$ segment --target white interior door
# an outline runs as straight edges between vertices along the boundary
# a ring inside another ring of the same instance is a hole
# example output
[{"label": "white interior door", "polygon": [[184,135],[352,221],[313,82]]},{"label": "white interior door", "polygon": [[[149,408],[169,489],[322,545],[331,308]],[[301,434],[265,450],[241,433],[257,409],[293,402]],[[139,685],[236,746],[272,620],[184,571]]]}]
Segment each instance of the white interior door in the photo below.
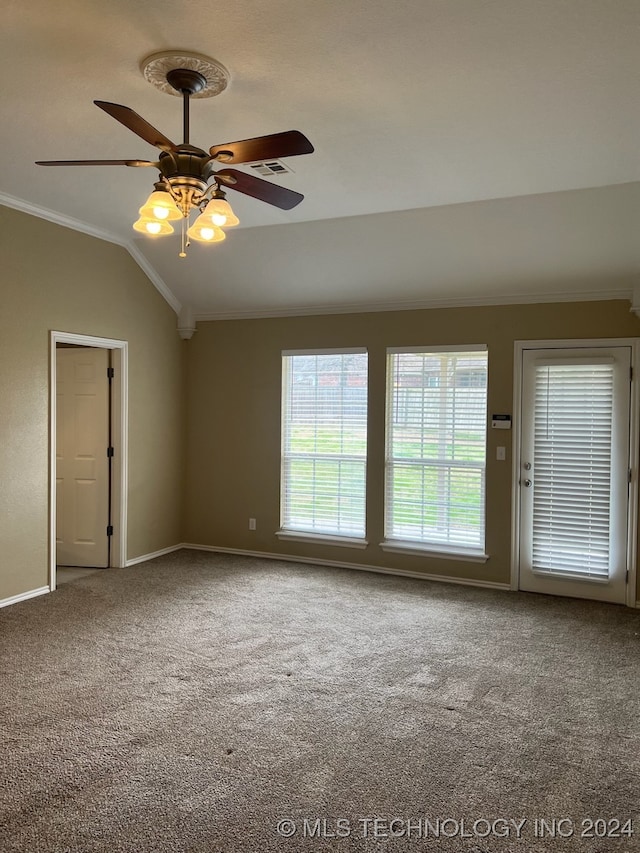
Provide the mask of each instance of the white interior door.
[{"label": "white interior door", "polygon": [[629,479],[631,347],[603,347],[524,350],[522,368],[522,407],[521,418],[519,587],[524,590],[622,603],[626,600]]},{"label": "white interior door", "polygon": [[107,529],[109,522],[109,460],[107,454],[109,442],[109,383],[108,378],[109,350],[99,348],[72,347],[57,349],[56,460],[56,559],[57,565],[76,566],[107,567],[109,558]]}]

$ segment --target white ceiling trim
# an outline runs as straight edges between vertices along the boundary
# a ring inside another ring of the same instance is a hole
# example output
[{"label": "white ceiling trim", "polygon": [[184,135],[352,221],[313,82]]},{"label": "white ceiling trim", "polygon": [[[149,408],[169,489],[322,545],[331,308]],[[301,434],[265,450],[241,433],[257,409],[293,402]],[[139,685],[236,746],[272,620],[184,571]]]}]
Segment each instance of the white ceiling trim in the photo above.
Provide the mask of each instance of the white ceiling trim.
[{"label": "white ceiling trim", "polygon": [[49,209],[41,207],[25,200],[0,192],[0,204],[65,227],[120,246],[126,249],[154,286],[176,313],[180,312],[181,304],[166,284],[139,249],[132,241],[126,241],[107,231],[92,226],[73,218]]},{"label": "white ceiling trim", "polygon": [[67,228],[84,233],[102,240],[124,246],[124,241],[113,234],[52,210],[44,208],[22,199],[0,192],[0,203],[4,205],[21,211],[39,218],[44,219]]},{"label": "white ceiling trim", "polygon": [[[640,287],[626,289],[568,292],[552,294],[528,294],[401,301],[299,307],[251,311],[207,312],[194,314],[194,321],[201,322],[246,319],[262,319],[286,317],[379,312],[520,304],[617,300],[628,300],[633,303],[630,310],[640,315]],[[111,233],[68,216],[0,191],[0,204],[125,248],[177,315],[183,306],[135,243],[123,239]]]},{"label": "white ceiling trim", "polygon": [[468,307],[480,307],[519,304],[541,304],[548,303],[623,300],[632,301],[633,289],[545,294],[530,294],[477,297],[463,297],[452,299],[429,299],[399,302],[369,303],[362,303],[347,305],[333,305],[272,310],[237,312],[212,312],[195,314],[196,322],[218,321],[244,319],[263,319],[296,316],[307,316],[339,314],[381,312]]}]

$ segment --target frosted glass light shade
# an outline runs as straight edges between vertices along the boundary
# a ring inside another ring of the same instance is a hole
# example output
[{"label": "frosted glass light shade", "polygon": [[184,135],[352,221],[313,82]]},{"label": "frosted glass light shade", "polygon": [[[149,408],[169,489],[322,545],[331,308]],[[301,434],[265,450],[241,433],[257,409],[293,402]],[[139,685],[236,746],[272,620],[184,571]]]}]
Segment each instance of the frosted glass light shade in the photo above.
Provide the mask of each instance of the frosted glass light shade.
[{"label": "frosted glass light shade", "polygon": [[213,224],[211,218],[202,213],[194,222],[187,232],[188,237],[197,241],[210,243],[222,241],[226,238],[225,232]]},{"label": "frosted glass light shade", "polygon": [[173,233],[174,229],[168,222],[141,216],[133,225],[134,229],[149,236],[154,236],[165,235]]},{"label": "frosted glass light shade", "polygon": [[221,227],[231,227],[239,224],[239,220],[232,210],[231,206],[225,199],[217,198],[213,198],[207,205],[202,215],[210,218],[214,225]]},{"label": "frosted glass light shade", "polygon": [[169,192],[156,189],[151,193],[143,206],[139,209],[140,217],[161,220],[177,220],[182,218],[182,214]]}]

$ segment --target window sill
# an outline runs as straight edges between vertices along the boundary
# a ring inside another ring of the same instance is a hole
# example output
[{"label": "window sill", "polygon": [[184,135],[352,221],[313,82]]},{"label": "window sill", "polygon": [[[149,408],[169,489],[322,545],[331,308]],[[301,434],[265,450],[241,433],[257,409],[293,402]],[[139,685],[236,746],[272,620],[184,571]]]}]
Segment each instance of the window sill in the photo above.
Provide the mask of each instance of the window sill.
[{"label": "window sill", "polygon": [[329,534],[317,534],[303,531],[281,530],[277,530],[275,534],[279,539],[300,542],[323,544],[360,549],[365,549],[369,543],[366,539],[337,536]]},{"label": "window sill", "polygon": [[383,551],[395,553],[402,553],[415,556],[427,556],[437,558],[480,563],[484,563],[489,559],[489,555],[479,551],[448,548],[445,547],[439,548],[433,545],[423,545],[419,543],[403,540],[386,540],[379,544]]}]

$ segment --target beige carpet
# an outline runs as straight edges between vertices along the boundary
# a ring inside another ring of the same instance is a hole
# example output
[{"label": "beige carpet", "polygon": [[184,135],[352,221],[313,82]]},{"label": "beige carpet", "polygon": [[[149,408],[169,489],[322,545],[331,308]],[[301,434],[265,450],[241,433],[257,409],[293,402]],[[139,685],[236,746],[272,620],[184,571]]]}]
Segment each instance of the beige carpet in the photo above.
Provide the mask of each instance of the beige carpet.
[{"label": "beige carpet", "polygon": [[[510,594],[363,573],[185,551],[131,568],[98,572],[62,586],[56,593],[0,610],[1,728],[0,850],[24,853],[139,853],[143,851],[218,853],[272,851],[472,851],[476,853],[580,851],[624,853],[640,849],[640,836],[626,837],[614,821],[633,820],[640,834],[640,621],[638,613],[616,606],[524,594]],[[539,838],[543,820],[560,832],[566,837]],[[611,838],[581,838],[595,819],[605,820],[592,829]]]}]

